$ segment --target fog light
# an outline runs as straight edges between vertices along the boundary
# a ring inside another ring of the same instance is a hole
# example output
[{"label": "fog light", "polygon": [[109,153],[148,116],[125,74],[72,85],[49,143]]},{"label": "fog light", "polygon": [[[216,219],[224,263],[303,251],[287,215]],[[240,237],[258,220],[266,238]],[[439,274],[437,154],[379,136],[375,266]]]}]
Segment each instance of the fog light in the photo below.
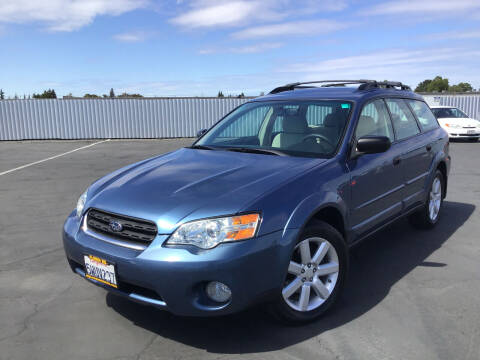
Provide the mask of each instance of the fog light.
[{"label": "fog light", "polygon": [[231,297],[231,292],[230,288],[226,285],[220,282],[214,281],[210,282],[206,285],[206,292],[208,296],[208,297],[217,302],[223,303],[224,302],[228,301]]}]

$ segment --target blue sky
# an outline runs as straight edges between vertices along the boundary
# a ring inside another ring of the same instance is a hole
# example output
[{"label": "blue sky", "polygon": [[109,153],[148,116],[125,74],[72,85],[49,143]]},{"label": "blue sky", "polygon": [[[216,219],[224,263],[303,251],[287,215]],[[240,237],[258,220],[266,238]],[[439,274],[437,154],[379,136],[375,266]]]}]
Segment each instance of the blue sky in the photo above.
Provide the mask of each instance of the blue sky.
[{"label": "blue sky", "polygon": [[125,91],[151,96],[213,96],[221,89],[224,93],[255,95],[285,83],[296,81],[341,78],[365,78],[399,80],[414,86],[422,80],[439,75],[449,77],[451,84],[463,81],[471,82],[475,89],[480,87],[480,0],[405,0],[383,1],[338,0],[121,0],[1,0],[0,5],[0,86],[8,96],[29,94],[53,87],[59,96],[71,93],[77,97],[87,93],[106,94],[112,86],[118,94]]}]

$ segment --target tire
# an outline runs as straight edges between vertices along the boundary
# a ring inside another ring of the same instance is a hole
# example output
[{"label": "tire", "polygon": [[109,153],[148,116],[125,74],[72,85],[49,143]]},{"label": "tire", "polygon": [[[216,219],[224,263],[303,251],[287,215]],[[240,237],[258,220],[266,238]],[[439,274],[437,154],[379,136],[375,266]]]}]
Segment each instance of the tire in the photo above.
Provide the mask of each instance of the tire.
[{"label": "tire", "polygon": [[[269,305],[270,312],[279,320],[290,325],[306,323],[316,319],[327,311],[335,302],[344,286],[348,267],[348,249],[342,236],[334,227],[324,222],[320,221],[304,230],[292,253],[285,280],[280,293],[276,302]],[[306,242],[308,245],[308,249],[311,260],[307,261],[307,250]]]},{"label": "tire", "polygon": [[[428,193],[425,205],[418,211],[409,216],[409,220],[412,225],[417,228],[422,229],[431,229],[438,223],[441,213],[443,202],[443,195],[445,192],[445,180],[442,172],[437,169],[433,178],[430,184]],[[432,211],[432,206],[436,208],[438,207],[438,210]],[[438,189],[437,184],[437,179],[440,185],[440,189]]]}]

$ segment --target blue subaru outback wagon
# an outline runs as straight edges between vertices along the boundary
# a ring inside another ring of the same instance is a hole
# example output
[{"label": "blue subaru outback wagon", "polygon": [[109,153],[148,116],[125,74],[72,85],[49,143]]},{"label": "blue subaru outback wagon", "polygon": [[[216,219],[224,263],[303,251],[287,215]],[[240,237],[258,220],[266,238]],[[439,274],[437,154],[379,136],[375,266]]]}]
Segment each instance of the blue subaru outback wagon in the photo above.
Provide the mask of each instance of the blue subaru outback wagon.
[{"label": "blue subaru outback wagon", "polygon": [[325,312],[336,300],[345,284],[349,247],[395,220],[405,216],[417,227],[431,228],[438,222],[446,193],[450,162],[448,137],[423,99],[401,83],[366,80],[346,80],[288,84],[238,107],[209,129],[199,132],[199,138],[192,146],[139,162],[118,170],[94,182],[80,198],[76,208],[65,221],[63,241],[69,263],[73,271],[96,285],[140,303],[153,305],[179,315],[196,316],[220,315],[239,311],[260,301],[281,319],[291,322],[310,321]]}]

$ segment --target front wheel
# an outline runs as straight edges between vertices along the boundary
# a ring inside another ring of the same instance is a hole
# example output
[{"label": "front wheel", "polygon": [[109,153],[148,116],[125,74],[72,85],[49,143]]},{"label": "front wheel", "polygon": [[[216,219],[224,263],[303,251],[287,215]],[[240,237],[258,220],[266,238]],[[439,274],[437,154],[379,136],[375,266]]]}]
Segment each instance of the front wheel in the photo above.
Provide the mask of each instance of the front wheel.
[{"label": "front wheel", "polygon": [[434,177],[430,185],[429,191],[426,203],[419,211],[409,216],[410,223],[414,226],[418,228],[426,229],[433,228],[438,221],[440,216],[443,203],[443,196],[445,183],[443,175],[441,171],[436,170]]},{"label": "front wheel", "polygon": [[344,285],[348,263],[348,251],[342,236],[336,229],[324,222],[319,222],[304,231],[292,253],[282,290],[276,303],[271,305],[274,315],[281,320],[288,323],[302,323],[312,321],[321,315],[333,305]]}]

